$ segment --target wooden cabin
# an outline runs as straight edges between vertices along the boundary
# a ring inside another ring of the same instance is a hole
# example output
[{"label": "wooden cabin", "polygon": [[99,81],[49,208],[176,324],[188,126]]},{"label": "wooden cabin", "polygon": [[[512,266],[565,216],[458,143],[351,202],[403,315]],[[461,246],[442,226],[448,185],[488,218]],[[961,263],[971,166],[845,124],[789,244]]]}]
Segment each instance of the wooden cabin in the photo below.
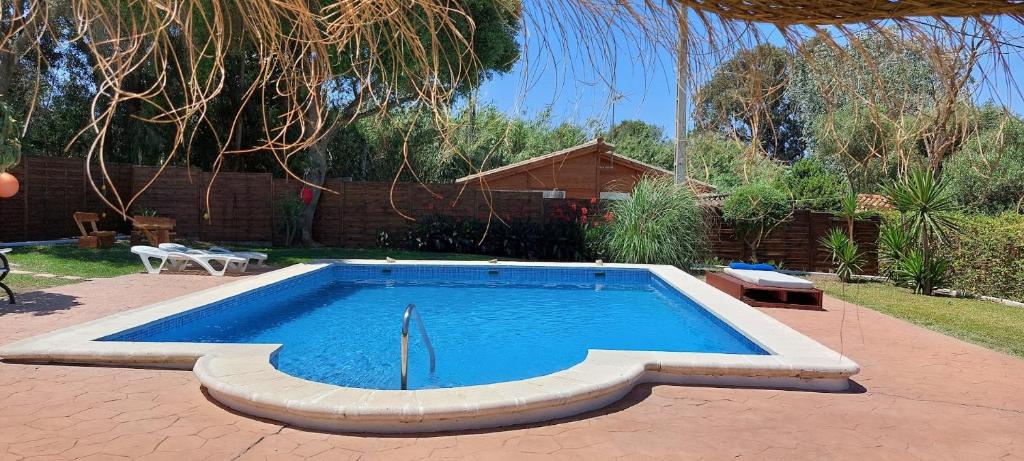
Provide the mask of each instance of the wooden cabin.
[{"label": "wooden cabin", "polygon": [[[619,198],[631,192],[639,179],[645,176],[672,176],[672,172],[614,153],[614,145],[604,142],[601,137],[593,140],[570,148],[485,171],[458,179],[456,183],[466,183],[471,186],[506,191],[533,191],[544,192],[546,196],[553,198],[585,199],[596,198]],[[708,184],[691,179],[688,184],[699,194],[712,192],[716,189]]]}]

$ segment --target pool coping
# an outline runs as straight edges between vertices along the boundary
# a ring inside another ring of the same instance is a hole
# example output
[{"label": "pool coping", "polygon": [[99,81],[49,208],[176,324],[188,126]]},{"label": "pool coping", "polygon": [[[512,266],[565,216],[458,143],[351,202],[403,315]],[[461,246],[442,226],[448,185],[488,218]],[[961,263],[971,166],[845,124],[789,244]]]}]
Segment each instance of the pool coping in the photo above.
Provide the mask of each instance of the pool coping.
[{"label": "pool coping", "polygon": [[[859,372],[859,365],[764,313],[733,298],[674,266],[622,264],[432,261],[332,260],[306,264],[300,264],[41,335],[0,347],[0,358],[8,361],[133,366],[192,369],[211,397],[240,412],[313,429],[350,432],[429,432],[497,427],[566,417],[604,407],[620,399],[636,385],[644,382],[701,385],[781,388],[839,392],[850,387],[849,377]],[[325,267],[331,264],[453,265],[458,266],[646,269],[772,355],[592,350],[580,364],[548,375],[516,381],[452,388],[405,391],[352,388],[305,380],[280,372],[271,363],[280,345],[241,344],[113,342],[98,339]]]}]

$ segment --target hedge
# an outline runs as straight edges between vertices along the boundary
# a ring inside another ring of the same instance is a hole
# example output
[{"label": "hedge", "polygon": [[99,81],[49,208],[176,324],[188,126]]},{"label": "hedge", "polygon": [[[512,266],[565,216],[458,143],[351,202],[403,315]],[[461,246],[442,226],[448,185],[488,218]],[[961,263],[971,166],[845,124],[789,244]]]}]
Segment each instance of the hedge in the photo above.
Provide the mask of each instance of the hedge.
[{"label": "hedge", "polygon": [[962,217],[959,221],[960,233],[951,237],[942,247],[942,255],[950,259],[952,268],[949,288],[965,291],[973,294],[1000,297],[1024,302],[1024,215],[1016,213],[1005,213],[997,216],[979,215],[970,215]]}]

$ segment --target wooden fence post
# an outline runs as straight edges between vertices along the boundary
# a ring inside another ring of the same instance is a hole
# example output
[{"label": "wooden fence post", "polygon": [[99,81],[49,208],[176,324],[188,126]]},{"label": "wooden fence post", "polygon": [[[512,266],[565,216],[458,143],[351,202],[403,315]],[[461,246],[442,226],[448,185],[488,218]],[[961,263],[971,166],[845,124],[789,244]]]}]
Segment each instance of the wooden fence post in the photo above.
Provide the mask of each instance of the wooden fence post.
[{"label": "wooden fence post", "polygon": [[270,221],[270,227],[267,241],[273,246],[276,228],[276,215],[277,209],[275,205],[276,199],[275,182],[273,174],[268,174],[269,182],[269,192],[270,190],[269,199]]}]

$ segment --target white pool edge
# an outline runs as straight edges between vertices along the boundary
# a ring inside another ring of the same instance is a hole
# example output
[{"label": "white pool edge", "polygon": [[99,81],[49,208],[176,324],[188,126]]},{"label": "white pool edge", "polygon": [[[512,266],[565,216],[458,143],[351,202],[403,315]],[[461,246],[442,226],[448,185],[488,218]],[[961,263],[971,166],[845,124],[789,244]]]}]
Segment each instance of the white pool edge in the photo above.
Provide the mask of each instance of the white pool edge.
[{"label": "white pool edge", "polygon": [[[605,264],[605,268],[647,269],[771,354],[762,355],[591,350],[584,361],[563,371],[525,380],[467,387],[406,391],[391,391],[350,388],[305,380],[278,371],[270,362],[279,345],[117,342],[95,340],[324,267],[330,264],[388,264],[378,260],[345,260],[292,266],[168,301],[116,314],[0,347],[0,358],[12,361],[158,367],[192,369],[212,398],[237,411],[317,430],[390,433],[440,431],[491,428],[568,417],[604,407],[620,399],[639,383],[656,383],[800,389],[819,391],[841,391],[849,388],[849,377],[860,371],[856,363],[756,309],[729,296],[673,266]],[[399,261],[393,265],[451,265],[505,267],[598,267],[591,263],[554,263],[419,261]]]}]

